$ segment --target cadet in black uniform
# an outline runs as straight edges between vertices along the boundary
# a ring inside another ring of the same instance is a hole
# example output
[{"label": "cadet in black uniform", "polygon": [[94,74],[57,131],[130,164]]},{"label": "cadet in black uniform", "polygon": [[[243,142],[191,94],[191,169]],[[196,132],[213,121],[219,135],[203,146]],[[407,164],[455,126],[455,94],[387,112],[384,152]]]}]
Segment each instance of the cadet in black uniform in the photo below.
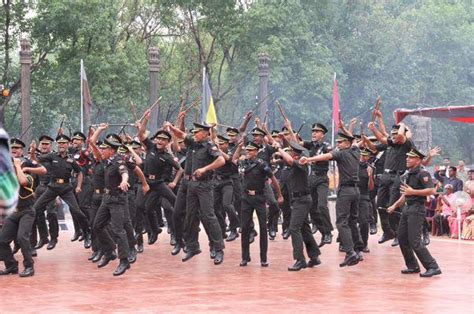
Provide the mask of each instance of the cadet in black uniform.
[{"label": "cadet in black uniform", "polygon": [[[50,241],[48,238],[48,227],[46,224],[46,218],[43,212],[37,212],[35,224],[37,225],[37,229],[40,236],[40,240],[35,248],[39,249],[46,244],[48,250],[54,249],[58,241],[59,229],[57,214],[57,209],[55,200],[47,204],[47,218],[49,226],[49,231]],[[39,148],[41,156],[46,156],[52,152],[52,143],[54,140],[50,137],[46,135],[42,135],[39,139]],[[48,174],[39,177],[39,184],[35,191],[35,198],[37,199],[45,192],[50,181],[50,175]],[[48,163],[44,162],[42,165],[48,168]]]},{"label": "cadet in black uniform", "polygon": [[[120,262],[113,275],[118,276],[124,274],[130,267],[129,258],[129,245],[126,232],[124,228],[127,218],[128,204],[127,192],[129,187],[128,180],[128,170],[125,162],[117,153],[117,149],[122,145],[118,136],[113,134],[107,136],[102,145],[100,145],[102,157],[105,163],[105,193],[101,204],[98,210],[94,221],[93,228],[94,234],[97,234],[100,241],[109,238],[103,234],[107,225],[111,223],[111,232],[113,237],[118,248],[118,255]],[[116,257],[114,253],[115,244],[110,241],[106,241],[109,243],[101,243],[101,247],[105,250],[104,255],[98,267],[103,267]]]},{"label": "cadet in black uniform", "polygon": [[218,135],[218,146],[220,151],[226,162],[224,166],[217,169],[214,173],[214,207],[221,229],[224,238],[227,238],[226,229],[226,223],[225,221],[226,213],[229,220],[229,225],[230,235],[227,241],[233,241],[239,236],[237,230],[239,223],[238,218],[233,203],[233,190],[232,179],[231,177],[234,172],[236,165],[232,163],[232,155],[229,154],[229,139],[222,135]]},{"label": "cadet in black uniform", "polygon": [[[239,220],[238,223],[240,227],[241,208],[242,188],[242,178],[239,172],[238,167],[233,164],[231,179],[232,179],[233,193],[233,204]],[[237,147],[238,142],[239,138],[239,130],[236,128],[230,127],[226,129],[227,136],[229,139],[229,156],[233,156]],[[238,233],[234,235],[231,231],[226,241],[231,241],[238,237]]]},{"label": "cadet in black uniform", "polygon": [[16,208],[6,219],[0,233],[0,260],[4,261],[6,269],[0,271],[0,275],[5,275],[18,273],[18,263],[14,257],[10,244],[15,239],[21,250],[24,260],[24,271],[20,273],[20,277],[28,277],[34,275],[34,262],[31,254],[30,239],[30,235],[35,217],[35,213],[32,207],[34,200],[34,194],[33,189],[34,181],[30,173],[41,175],[46,174],[46,168],[34,164],[29,160],[22,157],[22,152],[25,145],[21,140],[13,138],[10,140],[11,146],[11,154],[17,178],[20,185],[19,200]]},{"label": "cadet in black uniform", "polygon": [[406,163],[409,172],[403,175],[402,180],[401,191],[402,195],[397,202],[387,209],[388,213],[393,213],[396,209],[404,204],[398,231],[398,236],[400,248],[404,258],[407,268],[401,271],[402,274],[411,274],[420,272],[420,268],[415,255],[427,271],[419,275],[422,277],[431,277],[442,273],[436,261],[432,256],[421,240],[423,225],[425,221],[426,211],[424,204],[426,197],[435,194],[436,191],[433,185],[431,176],[427,171],[422,168],[422,161],[425,156],[415,148],[414,148],[407,154]]},{"label": "cadet in black uniform", "polygon": [[359,208],[359,215],[358,220],[361,236],[362,241],[364,245],[363,252],[368,253],[369,251],[368,247],[369,227],[369,219],[371,207],[369,192],[374,188],[374,181],[373,174],[374,170],[369,163],[369,161],[373,153],[366,148],[361,151],[360,155],[359,172],[359,180],[358,184],[360,193]]},{"label": "cadet in black uniform", "polygon": [[[310,214],[312,222],[312,232],[314,233],[318,230],[322,233],[322,239],[320,245],[321,246],[332,243],[332,233],[333,227],[330,218],[328,205],[329,179],[327,173],[329,169],[329,161],[324,161],[311,165],[310,186],[312,204]],[[333,149],[330,144],[324,141],[324,137],[328,130],[323,124],[319,123],[312,124],[312,141],[303,141],[302,146],[308,150],[310,156],[315,156],[328,153]]]},{"label": "cadet in black uniform", "polygon": [[[272,160],[272,164],[274,167],[274,173],[280,185],[280,189],[283,197],[283,201],[280,205],[280,210],[281,208],[283,218],[282,223],[282,236],[286,241],[290,236],[290,231],[289,229],[291,217],[291,208],[290,204],[291,200],[289,188],[290,168],[277,151],[273,156]],[[285,151],[290,150],[290,148],[284,148]],[[278,134],[280,133],[277,131],[275,132]]]},{"label": "cadet in black uniform", "polygon": [[[214,257],[214,265],[222,264],[224,257],[224,243],[221,229],[214,210],[214,201],[212,187],[212,172],[225,164],[225,160],[216,145],[209,140],[211,126],[204,124],[194,123],[193,136],[186,136],[184,142],[188,150],[191,149],[191,156],[186,161],[186,167],[190,161],[191,171],[192,175],[188,179],[187,194],[186,198],[185,239],[187,251],[186,255],[182,260],[183,262],[187,261],[197,254],[201,253],[198,240],[199,226],[199,221],[197,217],[201,219],[210,243],[211,257]],[[164,127],[169,129],[179,138],[185,137],[185,133],[166,122]]]},{"label": "cadet in black uniform", "polygon": [[[274,239],[276,235],[280,210],[274,192],[268,183],[265,186],[265,198],[268,205],[268,220],[269,238]],[[262,147],[258,152],[258,158],[263,160],[267,163],[270,164],[271,159],[276,150],[270,145],[265,143],[264,139],[266,135],[265,131],[257,127],[252,130],[251,134],[253,137],[253,141]],[[269,138],[268,138],[271,144],[273,140],[270,136]]]},{"label": "cadet in black uniform", "polygon": [[49,173],[51,177],[50,181],[46,190],[36,201],[34,205],[35,212],[44,212],[46,206],[58,196],[60,196],[68,205],[72,216],[75,216],[83,232],[85,238],[84,243],[84,247],[90,247],[91,243],[90,236],[90,230],[87,218],[80,209],[73,191],[73,187],[70,183],[71,175],[72,171],[79,173],[78,180],[78,185],[81,185],[82,177],[81,169],[74,159],[67,153],[68,145],[70,141],[69,137],[65,135],[59,135],[56,139],[58,147],[58,152],[38,157],[39,162],[47,162]]},{"label": "cadet in black uniform", "polygon": [[[290,148],[289,152],[285,152],[283,149],[279,148],[279,152],[285,161],[290,166],[289,183],[289,190],[291,197],[291,205],[292,209],[291,216],[290,227],[289,227],[292,240],[294,265],[288,268],[289,271],[297,271],[307,267],[313,267],[321,263],[319,257],[320,251],[311,231],[309,224],[308,216],[312,202],[309,183],[308,172],[308,164],[300,164],[300,158],[305,148],[294,141],[289,141]],[[303,246],[303,242],[306,248],[310,260],[306,264],[306,259],[304,255]]]},{"label": "cadet in black uniform", "polygon": [[[81,168],[82,176],[82,183],[79,185],[78,177],[78,173],[73,173],[71,181],[75,191],[78,204],[80,209],[87,217],[88,215],[92,200],[93,193],[89,171],[91,166],[91,162],[88,149],[85,145],[87,138],[83,132],[76,131],[71,138],[72,145],[69,148],[69,153]],[[71,241],[77,241],[75,240],[83,241],[84,236],[80,231],[80,225],[74,216],[73,218],[75,233]],[[89,245],[85,245],[86,249],[90,247]]]},{"label": "cadet in black uniform", "polygon": [[[260,235],[260,256],[261,266],[266,267],[268,266],[267,254],[268,246],[266,219],[265,195],[264,191],[266,182],[269,177],[272,181],[272,184],[278,194],[278,200],[282,203],[283,199],[278,182],[274,176],[269,164],[263,160],[257,157],[258,151],[262,147],[258,144],[250,141],[245,148],[247,151],[247,159],[242,161],[244,170],[243,183],[243,194],[241,207],[242,211],[242,238],[241,242],[242,252],[242,260],[239,266],[247,266],[247,263],[251,261],[249,248],[250,244],[249,240],[252,227],[251,222],[253,219],[253,212],[256,211],[259,223]],[[242,140],[232,158],[233,163],[237,164],[239,159],[241,150],[244,144]]]},{"label": "cadet in black uniform", "polygon": [[[154,214],[156,210],[158,214],[158,220],[161,220],[161,207],[156,208],[160,198],[165,198],[173,207],[176,200],[176,196],[165,182],[165,177],[172,166],[177,170],[177,175],[178,180],[182,173],[180,165],[176,162],[171,154],[167,152],[167,147],[171,139],[171,134],[164,130],[158,130],[152,138],[148,139],[145,133],[147,123],[149,119],[149,113],[146,113],[143,123],[139,124],[138,137],[145,147],[147,152],[144,164],[144,172],[147,182],[150,187],[150,191],[145,196],[145,207],[152,231],[147,243],[151,244],[155,243],[161,230],[154,222]],[[156,139],[156,144],[151,141]]]},{"label": "cadet in black uniform", "polygon": [[[391,132],[391,136],[387,137],[377,130],[373,122],[371,122],[368,127],[375,135],[381,144],[375,146],[377,151],[385,150],[385,155],[384,172],[381,177],[380,184],[377,196],[377,206],[379,210],[379,214],[383,232],[383,234],[378,243],[383,243],[391,239],[395,238],[391,246],[399,245],[396,236],[396,231],[398,227],[399,215],[395,214],[388,215],[385,209],[396,201],[400,196],[399,188],[400,184],[400,175],[404,173],[406,169],[405,156],[413,146],[412,141],[408,139],[406,135],[407,131],[404,124],[393,125]],[[366,142],[372,150],[370,144]]]},{"label": "cadet in black uniform", "polygon": [[337,194],[336,207],[336,214],[337,216],[336,223],[342,248],[346,252],[346,256],[340,267],[356,265],[359,262],[363,245],[357,223],[358,217],[360,192],[358,186],[358,179],[360,151],[356,145],[351,145],[355,137],[339,132],[336,140],[339,150],[324,154],[307,158],[303,156],[301,163],[325,161],[333,159],[338,162],[339,176],[339,189]]}]

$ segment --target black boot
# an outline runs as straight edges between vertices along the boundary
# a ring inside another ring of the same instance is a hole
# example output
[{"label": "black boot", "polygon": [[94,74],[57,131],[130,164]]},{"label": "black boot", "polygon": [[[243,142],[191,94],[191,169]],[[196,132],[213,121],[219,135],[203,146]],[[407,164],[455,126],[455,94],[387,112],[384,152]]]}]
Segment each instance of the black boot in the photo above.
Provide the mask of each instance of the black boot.
[{"label": "black boot", "polygon": [[307,265],[306,261],[302,260],[297,260],[293,266],[289,267],[288,266],[288,271],[298,271],[302,269],[307,267]]},{"label": "black boot", "polygon": [[81,237],[82,233],[81,231],[76,231],[71,239],[71,243],[72,242],[76,241]]},{"label": "black boot", "polygon": [[102,258],[104,254],[103,253],[101,250],[99,250],[96,255],[92,260],[93,263],[97,263],[97,262],[101,261]]},{"label": "black boot", "polygon": [[46,239],[40,239],[40,240],[35,247],[35,249],[40,249],[45,245],[49,243],[49,241],[46,237]]},{"label": "black boot", "polygon": [[128,262],[131,264],[135,263],[137,258],[137,250],[135,248],[131,248],[129,254],[128,258]]},{"label": "black boot", "polygon": [[50,242],[48,243],[47,250],[53,250],[55,247],[57,243],[57,239],[52,238]]},{"label": "black boot", "polygon": [[92,244],[91,240],[91,236],[90,232],[84,232],[84,248],[88,249],[90,248]]},{"label": "black boot", "polygon": [[7,266],[4,270],[0,270],[0,275],[18,274],[18,263],[14,263],[14,264]]},{"label": "black boot", "polygon": [[34,275],[34,269],[31,265],[31,267],[26,267],[24,271],[22,271],[19,275],[19,277],[30,277]]},{"label": "black boot", "polygon": [[103,255],[100,261],[97,266],[100,268],[105,267],[111,261],[115,260],[117,258],[117,254],[116,256],[115,252],[111,252],[113,253],[110,253]]},{"label": "black boot", "polygon": [[346,254],[346,256],[343,262],[339,265],[340,267],[351,266],[356,265],[359,261],[359,257],[357,253],[353,251],[351,252]]},{"label": "black boot", "polygon": [[124,259],[120,259],[120,263],[116,270],[113,273],[114,276],[119,276],[125,273],[127,269],[131,268],[130,267],[130,264],[127,258],[122,258]]}]

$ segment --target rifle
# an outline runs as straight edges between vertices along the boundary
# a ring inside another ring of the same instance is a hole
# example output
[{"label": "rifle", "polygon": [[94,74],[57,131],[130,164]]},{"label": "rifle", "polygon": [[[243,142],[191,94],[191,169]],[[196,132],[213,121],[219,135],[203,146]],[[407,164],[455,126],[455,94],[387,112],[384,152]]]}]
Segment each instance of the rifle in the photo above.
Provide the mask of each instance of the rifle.
[{"label": "rifle", "polygon": [[137,121],[138,118],[137,117],[136,107],[132,100],[131,99],[129,103],[131,111],[134,118],[134,121]]},{"label": "rifle", "polygon": [[372,114],[371,122],[374,122],[376,117],[376,116],[375,112],[379,110],[381,105],[381,96],[378,96],[376,102],[373,113]]},{"label": "rifle", "polygon": [[284,119],[284,120],[288,120],[288,119],[284,111],[282,106],[278,100],[275,101],[275,106],[276,104],[281,114]]},{"label": "rifle", "polygon": [[[131,127],[135,126],[134,124],[130,123],[113,123],[109,124],[106,125],[110,126],[131,126]],[[100,125],[101,124],[93,124],[90,126],[95,127],[96,127]]]},{"label": "rifle", "polygon": [[272,89],[264,98],[255,105],[251,111],[255,111],[259,106],[260,105],[271,96],[274,91]]},{"label": "rifle", "polygon": [[20,141],[22,139],[24,135],[28,132],[31,127],[33,123],[33,122],[32,120],[28,126],[25,131],[23,131],[21,135],[19,137]]},{"label": "rifle", "polygon": [[[161,96],[149,107],[150,108],[146,110],[148,111],[149,110],[150,112],[154,110],[153,109],[158,106],[161,100],[162,96]],[[145,112],[140,119],[137,121],[142,122],[145,117]]]},{"label": "rifle", "polygon": [[305,122],[303,122],[297,131],[298,132],[295,134],[300,134],[300,132],[304,126],[305,124]]}]

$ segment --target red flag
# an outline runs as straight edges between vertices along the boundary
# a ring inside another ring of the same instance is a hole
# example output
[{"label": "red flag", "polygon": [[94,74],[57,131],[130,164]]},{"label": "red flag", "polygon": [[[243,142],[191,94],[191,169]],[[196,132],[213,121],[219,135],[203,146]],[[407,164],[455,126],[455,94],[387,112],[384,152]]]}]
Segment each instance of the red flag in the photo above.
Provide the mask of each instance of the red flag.
[{"label": "red flag", "polygon": [[339,110],[340,112],[339,105],[339,98],[338,87],[337,83],[336,74],[334,74],[333,91],[333,100],[332,104],[333,108],[333,120],[335,129],[335,133],[338,132],[339,126],[340,117]]},{"label": "red flag", "polygon": [[87,129],[91,123],[91,112],[93,103],[92,102],[90,91],[86,74],[83,66],[81,63],[81,78],[82,90],[82,94],[81,96],[83,100],[84,120],[84,125],[85,125]]}]

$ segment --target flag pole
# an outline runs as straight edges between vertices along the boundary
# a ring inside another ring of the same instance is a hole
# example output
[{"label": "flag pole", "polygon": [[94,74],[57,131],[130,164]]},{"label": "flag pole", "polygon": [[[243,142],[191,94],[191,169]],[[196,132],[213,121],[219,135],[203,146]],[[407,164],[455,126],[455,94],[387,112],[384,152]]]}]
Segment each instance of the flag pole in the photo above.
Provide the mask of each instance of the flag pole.
[{"label": "flag pole", "polygon": [[81,132],[84,132],[83,119],[84,112],[83,111],[84,106],[83,105],[83,67],[83,62],[82,58],[80,62],[81,66],[80,76],[81,86],[80,84],[81,99],[80,103],[81,107],[80,112],[80,118]]},{"label": "flag pole", "polygon": [[[332,167],[333,171],[332,176],[333,174],[333,194],[336,194],[337,189],[336,182],[336,163],[333,159],[332,163]],[[334,111],[332,114],[332,136],[331,145],[334,150],[335,148],[335,123],[336,123],[334,119]],[[336,72],[334,72],[333,85],[336,80]],[[333,107],[333,112],[334,110],[334,105]]]}]

